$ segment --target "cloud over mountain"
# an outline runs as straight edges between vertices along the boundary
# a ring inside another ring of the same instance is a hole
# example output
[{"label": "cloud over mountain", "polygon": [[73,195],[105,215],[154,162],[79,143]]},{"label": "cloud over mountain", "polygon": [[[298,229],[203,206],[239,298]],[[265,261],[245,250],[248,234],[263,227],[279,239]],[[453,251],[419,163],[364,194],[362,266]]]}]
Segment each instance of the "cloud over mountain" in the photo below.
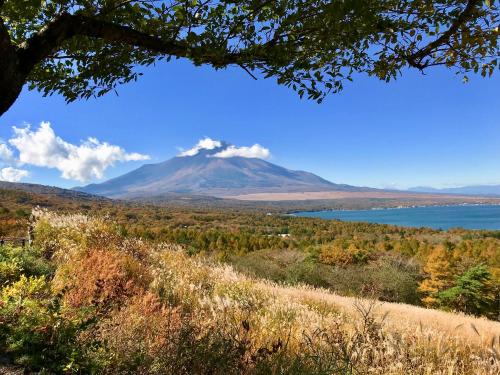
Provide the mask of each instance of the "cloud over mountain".
[{"label": "cloud over mountain", "polygon": [[194,156],[198,154],[201,150],[212,150],[216,148],[222,147],[222,143],[220,141],[214,140],[208,137],[204,137],[206,138],[199,140],[199,142],[194,146],[190,149],[185,151],[183,151],[177,156]]},{"label": "cloud over mountain", "polygon": [[[17,163],[43,167],[59,169],[63,178],[76,180],[84,182],[94,178],[102,178],[106,169],[112,166],[117,162],[147,160],[149,156],[136,153],[128,153],[121,147],[90,137],[79,145],[71,144],[56,135],[49,122],[42,122],[37,130],[32,130],[29,125],[23,128],[13,127],[14,135],[8,142],[19,152]],[[3,154],[9,155],[8,151],[3,150]]]},{"label": "cloud over mountain", "polygon": [[207,157],[226,158],[236,157],[268,159],[271,155],[270,150],[258,144],[254,144],[253,146],[243,146],[239,147],[234,145],[230,145],[222,141],[212,139],[208,137],[205,137],[198,142],[195,146],[188,150],[181,152],[178,156],[182,157],[198,155],[202,150],[213,151],[213,152],[206,155]]},{"label": "cloud over mountain", "polygon": [[238,147],[232,145],[221,151],[213,155],[213,157],[225,158],[236,157],[236,156],[248,158],[254,158],[267,159],[271,156],[269,149],[265,148],[258,144],[254,144],[253,146],[247,147],[246,146]]}]

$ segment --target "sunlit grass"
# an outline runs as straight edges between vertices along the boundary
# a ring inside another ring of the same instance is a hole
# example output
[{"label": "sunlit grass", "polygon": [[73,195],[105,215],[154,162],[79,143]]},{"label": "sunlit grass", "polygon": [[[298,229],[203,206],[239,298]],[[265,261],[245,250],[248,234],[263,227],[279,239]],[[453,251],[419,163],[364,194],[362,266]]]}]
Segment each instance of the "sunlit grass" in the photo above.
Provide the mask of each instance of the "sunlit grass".
[{"label": "sunlit grass", "polygon": [[[0,315],[11,335],[16,333],[16,343],[3,336],[16,362],[39,369],[48,364],[32,353],[26,355],[31,340],[45,340],[54,352],[53,363],[60,371],[73,372],[92,370],[99,373],[193,374],[494,374],[500,372],[500,323],[459,314],[449,313],[400,304],[385,303],[339,296],[328,291],[307,286],[289,286],[240,274],[231,267],[198,257],[191,257],[179,246],[165,244],[153,245],[143,241],[121,237],[112,221],[75,215],[63,216],[36,210],[35,249],[51,259],[55,271],[42,278],[28,279],[22,274],[19,280],[3,287]],[[32,321],[18,307],[27,306],[36,313],[37,319]],[[37,332],[37,336],[28,336],[28,329]],[[23,322],[23,331],[18,330],[19,322]]]}]

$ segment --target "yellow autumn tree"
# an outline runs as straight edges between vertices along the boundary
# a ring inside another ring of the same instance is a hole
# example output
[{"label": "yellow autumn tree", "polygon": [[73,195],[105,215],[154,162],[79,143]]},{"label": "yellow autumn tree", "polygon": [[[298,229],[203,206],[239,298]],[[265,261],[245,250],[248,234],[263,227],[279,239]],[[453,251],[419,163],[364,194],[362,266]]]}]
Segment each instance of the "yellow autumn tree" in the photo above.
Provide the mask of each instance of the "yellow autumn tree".
[{"label": "yellow autumn tree", "polygon": [[344,266],[353,263],[354,259],[353,255],[356,250],[354,245],[350,244],[347,249],[340,243],[330,243],[322,246],[320,253],[320,258],[321,262],[331,265],[339,265]]},{"label": "yellow autumn tree", "polygon": [[423,270],[428,276],[419,284],[419,291],[424,295],[422,301],[426,306],[435,307],[438,305],[438,293],[450,287],[453,282],[453,254],[443,245],[437,245],[429,256]]}]

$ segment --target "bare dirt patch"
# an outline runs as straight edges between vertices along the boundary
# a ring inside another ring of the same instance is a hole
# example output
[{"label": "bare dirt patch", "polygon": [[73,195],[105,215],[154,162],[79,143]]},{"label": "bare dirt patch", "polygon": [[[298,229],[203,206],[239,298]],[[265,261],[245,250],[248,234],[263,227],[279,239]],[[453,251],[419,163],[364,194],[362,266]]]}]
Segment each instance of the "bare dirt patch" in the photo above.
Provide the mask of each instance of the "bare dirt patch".
[{"label": "bare dirt patch", "polygon": [[282,193],[259,193],[245,194],[230,196],[225,196],[225,198],[250,201],[293,201],[316,200],[331,200],[351,198],[352,199],[356,198],[385,199],[399,199],[432,200],[438,202],[445,202],[450,201],[468,203],[496,203],[500,204],[500,198],[455,195],[433,194],[394,192],[356,192],[334,191],[325,191],[321,192],[304,192]]}]

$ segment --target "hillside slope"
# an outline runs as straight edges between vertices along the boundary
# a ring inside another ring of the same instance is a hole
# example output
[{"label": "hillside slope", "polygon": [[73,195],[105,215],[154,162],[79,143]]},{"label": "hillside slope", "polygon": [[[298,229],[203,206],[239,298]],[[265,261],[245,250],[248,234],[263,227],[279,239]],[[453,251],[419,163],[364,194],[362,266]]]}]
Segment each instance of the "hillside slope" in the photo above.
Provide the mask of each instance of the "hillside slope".
[{"label": "hillside slope", "polygon": [[58,198],[82,201],[111,201],[107,198],[87,193],[81,191],[61,188],[57,187],[38,184],[26,183],[17,183],[4,181],[0,181],[0,189],[35,194],[39,196],[44,196],[52,198]]},{"label": "hillside slope", "polygon": [[29,371],[55,372],[215,374],[353,374],[488,374],[497,374],[500,369],[499,348],[500,323],[466,316],[387,303],[377,305],[368,300],[341,297],[323,290],[306,287],[291,287],[241,275],[229,267],[189,256],[177,246],[150,243],[117,235],[115,226],[107,220],[87,218],[81,215],[60,216],[37,210],[36,241],[34,249],[0,248],[3,261],[12,271],[2,275],[0,318],[4,323],[0,331],[0,343],[10,361],[25,365]]}]

